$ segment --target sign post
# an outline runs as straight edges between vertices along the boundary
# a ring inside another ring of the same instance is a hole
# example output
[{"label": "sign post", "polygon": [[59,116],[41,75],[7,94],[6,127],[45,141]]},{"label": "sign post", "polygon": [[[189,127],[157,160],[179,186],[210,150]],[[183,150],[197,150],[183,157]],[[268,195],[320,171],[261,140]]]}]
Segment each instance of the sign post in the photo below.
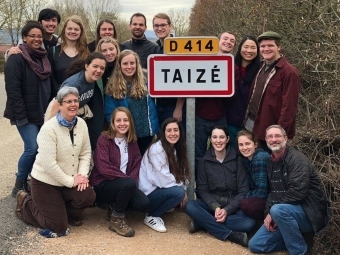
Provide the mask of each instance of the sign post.
[{"label": "sign post", "polygon": [[164,40],[164,51],[167,55],[150,55],[148,59],[148,88],[149,92],[152,97],[186,97],[186,120],[186,140],[187,144],[190,173],[190,183],[187,191],[189,199],[194,199],[195,181],[195,97],[229,97],[233,95],[234,91],[234,60],[232,54],[216,55],[219,49],[217,37],[171,37]]}]

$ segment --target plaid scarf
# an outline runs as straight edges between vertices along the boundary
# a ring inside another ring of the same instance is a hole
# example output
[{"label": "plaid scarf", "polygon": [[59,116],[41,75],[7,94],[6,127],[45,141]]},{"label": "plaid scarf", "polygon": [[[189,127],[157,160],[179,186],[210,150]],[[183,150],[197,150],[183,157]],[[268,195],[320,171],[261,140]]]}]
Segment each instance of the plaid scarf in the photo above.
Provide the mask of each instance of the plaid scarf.
[{"label": "plaid scarf", "polygon": [[[18,46],[22,52],[23,57],[28,63],[32,69],[38,76],[41,80],[45,80],[46,79],[50,76],[51,72],[51,66],[47,57],[47,51],[41,48],[37,49],[31,48],[28,44],[24,43]],[[42,67],[36,62],[32,60],[32,57],[36,58],[41,59],[42,63]]]}]

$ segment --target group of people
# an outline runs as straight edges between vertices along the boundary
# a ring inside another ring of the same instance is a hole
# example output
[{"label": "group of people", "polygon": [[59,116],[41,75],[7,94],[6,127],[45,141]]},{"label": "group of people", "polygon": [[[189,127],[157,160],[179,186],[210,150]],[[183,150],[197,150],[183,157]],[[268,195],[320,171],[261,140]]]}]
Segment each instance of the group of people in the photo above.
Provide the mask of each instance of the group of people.
[{"label": "group of people", "polygon": [[[147,68],[147,59],[150,54],[163,54],[164,39],[171,36],[171,21],[168,15],[160,13],[153,17],[153,28],[159,40],[155,44],[145,38],[146,18],[142,13],[134,13],[129,21],[132,39],[121,44],[117,40],[117,33],[113,21],[105,19],[98,23],[95,40],[88,45],[82,20],[77,16],[67,17],[59,38],[54,35],[61,18],[56,10],[45,9],[40,12],[38,21],[29,21],[22,29],[22,42],[8,51],[5,69],[5,81],[7,100],[4,116],[17,128],[24,143],[24,152],[19,159],[17,177],[12,193],[17,199],[16,215],[25,222],[43,229],[40,234],[50,237],[66,236],[69,232],[68,225],[80,226],[84,217],[84,209],[95,204],[106,206],[109,229],[125,237],[135,236],[135,231],[124,218],[127,209],[145,212],[144,224],[158,232],[167,232],[162,216],[174,207],[180,207],[192,218],[189,233],[204,230],[220,240],[229,240],[249,248],[254,252],[268,252],[286,249],[292,254],[304,254],[312,247],[314,234],[322,230],[329,220],[329,206],[316,171],[306,156],[286,144],[287,140],[294,137],[297,106],[300,88],[299,74],[281,53],[280,35],[269,30],[258,37],[246,36],[241,41],[235,56],[235,94],[230,98],[197,98],[195,124],[196,192],[197,200],[188,200],[186,192],[190,175],[185,138],[185,98],[153,98],[149,96],[144,72]],[[235,34],[225,31],[219,37],[219,54],[231,54],[236,43]],[[257,222],[264,222],[260,229]]]}]

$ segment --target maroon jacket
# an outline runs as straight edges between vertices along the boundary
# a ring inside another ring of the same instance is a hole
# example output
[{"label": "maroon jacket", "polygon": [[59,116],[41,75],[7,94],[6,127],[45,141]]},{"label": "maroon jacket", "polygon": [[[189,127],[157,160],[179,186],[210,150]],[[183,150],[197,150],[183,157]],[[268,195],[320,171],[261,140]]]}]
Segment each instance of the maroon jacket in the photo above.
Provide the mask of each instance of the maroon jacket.
[{"label": "maroon jacket", "polygon": [[[285,57],[281,57],[275,66],[271,71],[266,82],[265,88],[263,93],[254,125],[253,132],[255,136],[262,140],[265,140],[265,131],[268,126],[276,124],[281,125],[286,132],[289,139],[293,138],[295,134],[295,129],[297,108],[300,90],[300,80],[298,70],[288,62]],[[250,98],[253,96],[254,88],[256,88],[257,79],[258,75],[257,75],[253,82],[250,92]],[[259,73],[261,72],[265,65],[260,68]],[[250,110],[248,108],[246,115],[247,117]]]},{"label": "maroon jacket", "polygon": [[89,180],[91,186],[95,186],[105,180],[112,180],[118,178],[130,177],[134,179],[137,184],[138,180],[141,161],[141,157],[137,142],[128,143],[128,161],[125,175],[120,169],[121,159],[119,147],[115,143],[114,139],[110,139],[103,135],[98,138],[96,149],[93,156],[94,164]]}]

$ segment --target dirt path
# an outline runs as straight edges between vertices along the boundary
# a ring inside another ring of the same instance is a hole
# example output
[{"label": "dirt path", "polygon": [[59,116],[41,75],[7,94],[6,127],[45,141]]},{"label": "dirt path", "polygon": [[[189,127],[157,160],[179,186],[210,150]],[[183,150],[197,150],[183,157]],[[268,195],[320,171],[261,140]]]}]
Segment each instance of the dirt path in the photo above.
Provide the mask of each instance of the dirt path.
[{"label": "dirt path", "polygon": [[[51,255],[82,255],[117,254],[121,255],[134,254],[204,254],[253,254],[246,249],[228,241],[222,242],[203,232],[188,234],[189,218],[184,212],[179,210],[165,215],[163,219],[169,232],[165,233],[159,233],[150,229],[143,224],[143,214],[130,212],[126,215],[129,223],[136,231],[135,237],[129,238],[122,237],[108,230],[108,223],[104,217],[106,212],[98,208],[88,208],[85,214],[84,225],[80,227],[70,227],[71,232],[67,237],[48,239],[39,235],[37,229],[27,225],[15,217],[14,211],[15,207],[15,199],[10,196],[14,182],[18,159],[23,149],[23,144],[15,127],[9,125],[9,121],[0,116],[0,176],[1,180],[0,191],[0,254]],[[5,97],[3,75],[0,74],[0,112],[2,117]]]}]

